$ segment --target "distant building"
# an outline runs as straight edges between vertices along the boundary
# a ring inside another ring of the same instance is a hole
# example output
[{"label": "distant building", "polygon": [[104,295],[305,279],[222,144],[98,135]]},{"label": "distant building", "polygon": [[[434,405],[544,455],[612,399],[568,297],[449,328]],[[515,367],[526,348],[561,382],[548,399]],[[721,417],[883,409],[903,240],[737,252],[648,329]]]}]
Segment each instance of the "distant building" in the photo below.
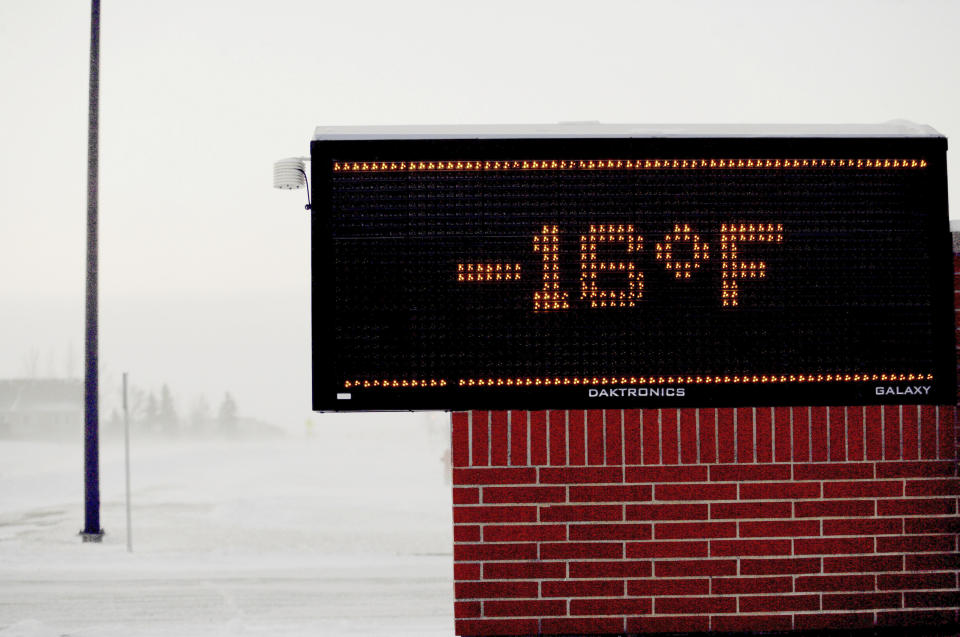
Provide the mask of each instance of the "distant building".
[{"label": "distant building", "polygon": [[83,416],[83,382],[79,379],[20,379],[0,380],[0,437],[60,437],[70,435],[78,435],[82,432]]}]

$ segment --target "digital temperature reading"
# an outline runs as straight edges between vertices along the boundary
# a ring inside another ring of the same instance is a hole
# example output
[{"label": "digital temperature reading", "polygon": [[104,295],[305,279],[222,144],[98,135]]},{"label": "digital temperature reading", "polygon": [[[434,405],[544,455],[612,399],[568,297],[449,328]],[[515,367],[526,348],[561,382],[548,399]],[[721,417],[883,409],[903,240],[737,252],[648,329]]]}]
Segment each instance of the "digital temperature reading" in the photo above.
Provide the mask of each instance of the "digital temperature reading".
[{"label": "digital temperature reading", "polygon": [[946,207],[945,140],[937,135],[733,136],[482,137],[319,136],[312,144],[314,408],[318,410],[512,409],[804,404],[953,403],[955,391],[951,248]]}]

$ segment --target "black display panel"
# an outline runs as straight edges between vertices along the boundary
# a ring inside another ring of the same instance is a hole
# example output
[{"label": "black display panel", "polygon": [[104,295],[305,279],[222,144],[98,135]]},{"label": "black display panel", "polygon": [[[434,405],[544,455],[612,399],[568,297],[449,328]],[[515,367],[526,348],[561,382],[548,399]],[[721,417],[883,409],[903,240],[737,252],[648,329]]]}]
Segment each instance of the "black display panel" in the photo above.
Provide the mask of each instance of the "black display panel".
[{"label": "black display panel", "polygon": [[952,256],[946,200],[944,138],[624,139],[519,139],[314,141],[312,145],[313,207],[313,407],[317,410],[509,409],[904,403],[955,403],[956,382],[953,322]]}]

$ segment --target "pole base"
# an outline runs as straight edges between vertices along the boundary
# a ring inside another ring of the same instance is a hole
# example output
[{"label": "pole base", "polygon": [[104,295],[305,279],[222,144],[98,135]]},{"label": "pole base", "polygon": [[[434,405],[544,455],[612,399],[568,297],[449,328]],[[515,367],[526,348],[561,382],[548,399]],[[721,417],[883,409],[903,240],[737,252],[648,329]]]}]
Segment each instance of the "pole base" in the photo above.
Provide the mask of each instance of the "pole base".
[{"label": "pole base", "polygon": [[102,528],[99,532],[95,533],[90,533],[83,531],[79,533],[83,543],[101,543],[105,533]]}]

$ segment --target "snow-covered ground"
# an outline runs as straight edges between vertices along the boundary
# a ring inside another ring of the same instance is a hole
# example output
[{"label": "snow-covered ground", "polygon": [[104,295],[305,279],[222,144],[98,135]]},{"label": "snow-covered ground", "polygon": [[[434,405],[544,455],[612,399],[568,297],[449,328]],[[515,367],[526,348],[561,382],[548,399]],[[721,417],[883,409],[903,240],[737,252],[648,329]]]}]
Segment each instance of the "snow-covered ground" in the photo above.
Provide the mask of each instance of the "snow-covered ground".
[{"label": "snow-covered ground", "polygon": [[447,415],[400,414],[388,416],[323,416],[309,433],[247,440],[132,439],[133,554],[126,551],[122,440],[104,440],[101,453],[102,525],[107,533],[102,544],[83,544],[76,535],[83,525],[82,442],[0,441],[0,636],[7,637],[193,635],[452,635],[451,499],[442,458],[449,443]]}]

